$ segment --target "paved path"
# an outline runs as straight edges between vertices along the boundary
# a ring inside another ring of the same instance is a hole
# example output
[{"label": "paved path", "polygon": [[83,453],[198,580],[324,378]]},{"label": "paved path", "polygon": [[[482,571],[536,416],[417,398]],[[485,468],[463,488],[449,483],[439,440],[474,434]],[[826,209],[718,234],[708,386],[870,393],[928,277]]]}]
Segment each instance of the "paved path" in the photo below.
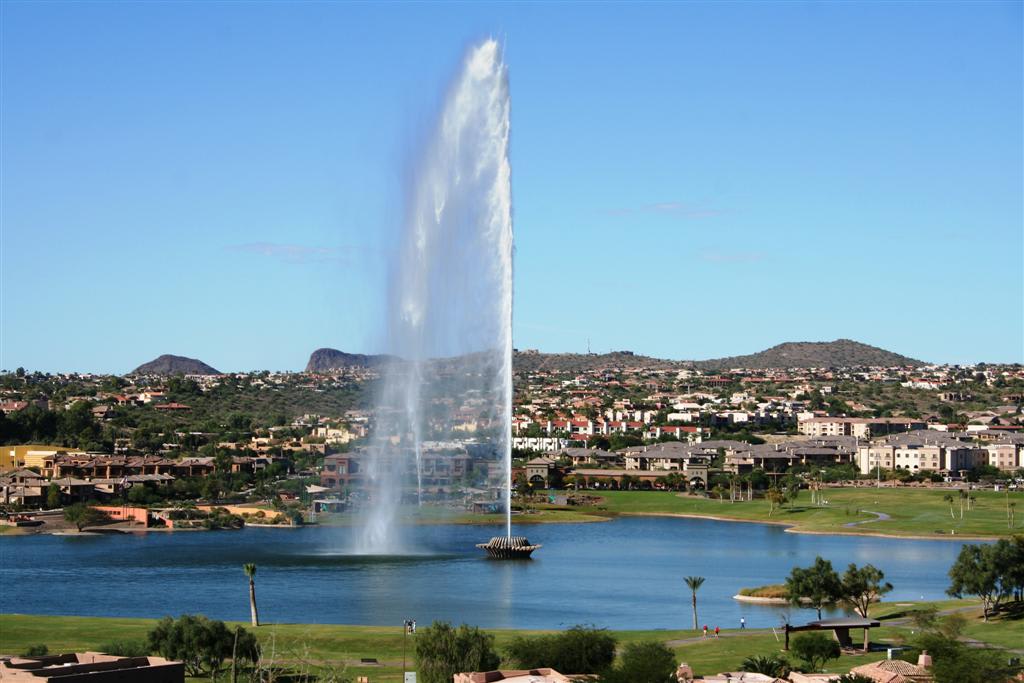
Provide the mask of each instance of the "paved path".
[{"label": "paved path", "polygon": [[[728,638],[739,637],[751,634],[767,634],[776,633],[776,637],[781,640],[785,637],[780,629],[732,629],[721,632],[720,638]],[[706,638],[702,635],[697,635],[693,637],[664,641],[668,647],[673,648],[706,640],[711,641],[716,639],[711,631]],[[974,605],[945,609],[937,612],[937,616],[944,616],[956,613],[975,611],[978,607]],[[905,626],[911,622],[911,618],[907,616],[884,620],[884,626]],[[962,636],[958,639],[971,647],[991,647],[991,644],[968,637]],[[1003,648],[1011,652],[1024,654],[1024,649],[1012,648]],[[888,518],[884,513],[871,513],[878,515],[883,515]]]},{"label": "paved path", "polygon": [[859,511],[867,514],[876,515],[875,519],[864,520],[845,523],[843,526],[847,528],[854,527],[862,524],[876,522],[891,520],[891,516],[887,513],[870,511],[866,510]]}]

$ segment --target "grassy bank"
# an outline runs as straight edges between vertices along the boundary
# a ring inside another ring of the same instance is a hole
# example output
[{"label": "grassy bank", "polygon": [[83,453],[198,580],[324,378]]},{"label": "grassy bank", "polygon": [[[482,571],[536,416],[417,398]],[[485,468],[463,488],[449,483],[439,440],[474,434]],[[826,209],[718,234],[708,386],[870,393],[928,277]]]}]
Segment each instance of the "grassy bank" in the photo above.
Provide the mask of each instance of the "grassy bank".
[{"label": "grassy bank", "polygon": [[[401,627],[289,624],[270,624],[255,629],[265,651],[281,664],[298,668],[328,666],[335,670],[345,668],[349,676],[366,675],[375,683],[401,680],[403,637]],[[38,643],[45,643],[52,652],[94,650],[114,640],[143,640],[157,620],[149,619],[0,615],[0,653],[17,654]],[[737,669],[746,656],[778,653],[782,646],[782,635],[769,629],[727,630],[718,638],[702,639],[697,631],[688,630],[612,631],[621,643],[651,639],[668,643],[680,660],[688,663],[701,675]],[[962,610],[968,621],[965,636],[1002,647],[1020,648],[1024,642],[1024,623],[1018,614],[982,623],[977,602],[964,600],[931,603],[881,603],[871,615],[883,621],[883,627],[872,631],[872,641],[877,644],[900,644],[912,634],[906,613],[927,604],[942,610]],[[830,671],[840,671],[885,657],[884,650],[864,654],[848,654],[830,666]],[[511,630],[493,630],[499,651],[515,636],[541,633],[537,631]],[[381,665],[361,664],[362,658],[375,658]],[[412,641],[410,636],[408,662],[412,662]]]},{"label": "grassy bank", "polygon": [[762,598],[767,599],[787,599],[788,593],[785,584],[770,584],[768,585],[750,588],[743,588],[739,590],[738,595],[746,597]]},{"label": "grassy bank", "polygon": [[[951,517],[949,503],[942,499],[949,490],[898,488],[837,488],[824,491],[828,505],[810,505],[809,492],[802,492],[798,500],[772,512],[767,501],[760,499],[733,503],[711,498],[684,496],[671,492],[647,491],[610,491],[598,493],[604,502],[594,507],[576,508],[577,513],[598,515],[659,514],[716,517],[730,520],[787,524],[802,532],[917,536],[929,538],[1000,537],[1024,532],[1024,521],[1018,519],[1013,529],[1008,528],[1005,492],[975,491],[974,506],[960,518],[959,500],[955,501]],[[1008,501],[1024,502],[1024,493],[1012,493]],[[871,513],[882,513],[887,519]]]}]

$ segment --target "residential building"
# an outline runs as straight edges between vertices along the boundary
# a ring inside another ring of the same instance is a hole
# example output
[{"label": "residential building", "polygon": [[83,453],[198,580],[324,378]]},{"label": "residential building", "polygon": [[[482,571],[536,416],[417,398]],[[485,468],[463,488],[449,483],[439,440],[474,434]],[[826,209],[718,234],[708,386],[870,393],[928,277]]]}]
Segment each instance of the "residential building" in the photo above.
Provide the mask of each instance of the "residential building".
[{"label": "residential building", "polygon": [[84,652],[34,657],[11,657],[0,659],[0,680],[13,683],[184,683],[185,677],[184,664],[159,657],[120,657],[97,652]]}]

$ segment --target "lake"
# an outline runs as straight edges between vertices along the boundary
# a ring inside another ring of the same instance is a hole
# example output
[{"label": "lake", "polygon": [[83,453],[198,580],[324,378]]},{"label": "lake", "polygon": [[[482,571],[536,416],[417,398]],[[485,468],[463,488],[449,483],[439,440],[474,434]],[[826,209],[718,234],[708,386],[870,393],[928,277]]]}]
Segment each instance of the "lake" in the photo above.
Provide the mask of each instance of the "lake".
[{"label": "lake", "polygon": [[0,537],[0,613],[155,617],[193,612],[230,620],[248,620],[248,591],[242,563],[253,562],[262,621],[386,625],[412,618],[423,624],[440,619],[492,628],[562,628],[584,623],[616,629],[690,628],[690,597],[682,577],[699,574],[707,579],[697,596],[701,624],[734,629],[742,616],[750,627],[777,626],[788,612],[794,622],[815,618],[813,611],[745,604],[731,599],[741,588],[782,582],[793,566],[808,566],[819,553],[841,571],[851,562],[879,566],[895,588],[885,600],[943,599],[948,571],[962,544],[958,542],[784,533],[780,526],[682,518],[628,517],[601,523],[528,525],[512,531],[544,545],[530,561],[506,562],[487,560],[474,544],[503,533],[503,526],[434,525],[411,528],[423,554],[396,558],[346,556],[350,529],[344,527],[262,528],[214,532],[158,532],[118,535]]}]

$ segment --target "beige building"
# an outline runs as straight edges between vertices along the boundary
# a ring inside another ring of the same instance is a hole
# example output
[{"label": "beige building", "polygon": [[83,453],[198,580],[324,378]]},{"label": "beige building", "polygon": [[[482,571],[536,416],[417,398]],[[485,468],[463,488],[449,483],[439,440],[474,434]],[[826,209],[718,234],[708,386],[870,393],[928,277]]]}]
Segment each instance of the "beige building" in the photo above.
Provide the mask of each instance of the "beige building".
[{"label": "beige building", "polygon": [[857,452],[857,463],[861,474],[871,473],[877,467],[892,470],[898,469],[911,471],[954,472],[970,469],[978,465],[989,461],[989,452],[967,443],[876,442],[859,446]]},{"label": "beige building", "polygon": [[906,418],[860,418],[838,417],[809,417],[798,421],[798,430],[800,434],[817,437],[826,436],[852,436],[860,438],[866,438],[927,428],[927,422]]},{"label": "beige building", "polygon": [[1013,471],[1024,466],[1024,462],[1022,462],[1022,445],[1013,443],[990,443],[984,446],[988,454],[988,464],[1001,470],[1006,471]]}]

